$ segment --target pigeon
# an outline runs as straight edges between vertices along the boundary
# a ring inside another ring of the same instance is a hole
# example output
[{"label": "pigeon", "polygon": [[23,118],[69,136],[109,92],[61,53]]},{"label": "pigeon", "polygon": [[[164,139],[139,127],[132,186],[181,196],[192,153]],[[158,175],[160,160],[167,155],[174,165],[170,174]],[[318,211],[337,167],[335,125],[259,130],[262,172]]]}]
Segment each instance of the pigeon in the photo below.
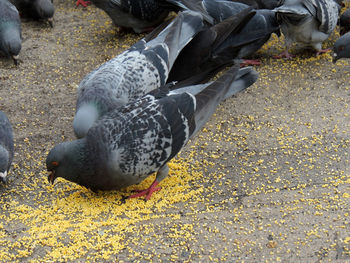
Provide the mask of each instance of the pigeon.
[{"label": "pigeon", "polygon": [[279,6],[280,6],[281,2],[280,0],[232,0],[230,1],[242,3],[252,7],[256,9],[267,9],[271,10]]},{"label": "pigeon", "polygon": [[[121,29],[126,29],[131,28],[136,33],[150,32],[157,26],[162,23],[169,14],[170,11],[178,11],[182,10],[182,7],[169,3],[165,0],[90,0],[97,7],[105,11],[112,20],[115,25],[121,27]],[[196,11],[200,11],[205,19],[210,23],[213,22],[211,17],[207,15],[203,9],[198,5],[199,10],[193,10]]]},{"label": "pigeon", "polygon": [[281,25],[281,30],[285,37],[286,50],[276,58],[289,58],[293,57],[289,54],[288,50],[293,42],[299,42],[306,46],[310,46],[317,50],[317,55],[329,50],[322,50],[322,42],[326,40],[335,28],[338,20],[339,10],[338,4],[333,0],[284,0],[281,6],[274,9],[274,10]]},{"label": "pigeon", "polygon": [[341,15],[339,21],[340,31],[340,35],[344,35],[346,33],[350,31],[350,8],[349,8]]},{"label": "pigeon", "polygon": [[18,56],[20,52],[22,43],[21,38],[21,23],[18,11],[17,11],[16,7],[6,0],[0,0],[0,50],[5,56],[12,57],[12,58],[16,66],[18,63]]},{"label": "pigeon", "polygon": [[350,58],[350,32],[348,32],[341,36],[335,43],[333,49],[334,53],[333,54],[333,63],[342,58]]},{"label": "pigeon", "polygon": [[141,97],[150,91],[160,87],[166,83],[169,72],[178,54],[203,27],[203,20],[201,14],[191,11],[182,12],[157,36],[150,40],[148,36],[142,39],[127,50],[111,60],[108,61],[87,75],[81,82],[78,88],[78,95],[76,107],[76,112],[73,123],[73,127],[76,137],[80,138],[84,137],[89,129],[98,118],[112,109],[120,107],[133,100]]},{"label": "pigeon", "polygon": [[34,19],[42,19],[47,20],[50,26],[53,27],[53,18],[55,10],[54,8],[53,1],[51,0],[10,0],[16,7],[22,15],[24,15],[30,17]]},{"label": "pigeon", "polygon": [[[216,61],[234,59],[238,58],[241,59],[245,58],[244,63],[249,64],[260,64],[260,62],[256,60],[245,60],[262,47],[269,39],[272,33],[276,33],[279,37],[279,25],[272,10],[261,9],[259,10],[255,10],[255,15],[250,19],[242,23],[243,26],[240,26],[233,30],[230,35],[220,42],[219,44],[215,42],[215,47],[212,52],[212,56]],[[242,3],[220,0],[205,0],[200,3],[211,17],[213,17],[214,21],[218,28],[213,27],[213,30],[220,30],[221,26],[225,31],[225,24],[219,25],[232,16],[238,16],[238,14],[250,7]],[[190,45],[185,48],[181,53],[174,66],[172,72],[177,72],[174,68],[179,68],[182,73],[177,75],[185,76],[190,73],[189,69],[193,69],[193,63],[190,59],[194,49],[202,49],[202,47],[193,47],[195,41],[191,41]],[[177,80],[171,73],[168,80],[170,81]],[[208,35],[202,38],[208,40],[213,33],[209,33]],[[202,37],[199,33],[194,39]]]},{"label": "pigeon", "polygon": [[14,149],[13,134],[11,125],[9,120],[4,112],[0,111],[0,180],[4,183],[8,182],[7,181],[7,175],[9,170],[12,163],[14,153]]},{"label": "pigeon", "polygon": [[[251,69],[244,68],[239,70],[239,65],[235,65],[217,80],[202,88],[197,84],[191,94],[191,87],[188,92],[182,90],[178,93],[160,88],[152,91],[141,98],[122,107],[111,111],[101,117],[88,132],[84,138],[62,143],[55,146],[49,153],[46,160],[46,165],[49,172],[48,181],[53,184],[57,177],[61,177],[95,191],[100,190],[116,190],[139,183],[152,174],[156,172],[156,178],[149,188],[131,196],[128,198],[146,196],[146,201],[150,198],[153,192],[161,189],[157,186],[168,174],[169,169],[167,164],[204,125],[214,112],[221,101],[246,88],[257,80],[257,73]],[[237,80],[237,73],[242,70],[246,72]]]}]

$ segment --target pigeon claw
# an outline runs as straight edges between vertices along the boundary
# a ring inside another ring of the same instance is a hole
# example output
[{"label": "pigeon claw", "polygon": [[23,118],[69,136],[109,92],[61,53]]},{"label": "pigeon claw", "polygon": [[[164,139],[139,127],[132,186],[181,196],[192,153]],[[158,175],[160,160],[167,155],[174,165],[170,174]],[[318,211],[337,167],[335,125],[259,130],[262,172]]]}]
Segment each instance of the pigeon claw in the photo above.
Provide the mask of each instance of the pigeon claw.
[{"label": "pigeon claw", "polygon": [[91,2],[90,1],[78,0],[76,2],[76,6],[79,7],[77,6],[82,5],[83,7],[87,7]]},{"label": "pigeon claw", "polygon": [[147,200],[149,200],[154,191],[155,192],[158,191],[162,188],[156,186],[160,183],[159,182],[155,180],[148,189],[142,190],[134,190],[138,193],[132,195],[127,198],[131,199],[129,198],[135,198],[143,196],[147,196],[144,198]]}]

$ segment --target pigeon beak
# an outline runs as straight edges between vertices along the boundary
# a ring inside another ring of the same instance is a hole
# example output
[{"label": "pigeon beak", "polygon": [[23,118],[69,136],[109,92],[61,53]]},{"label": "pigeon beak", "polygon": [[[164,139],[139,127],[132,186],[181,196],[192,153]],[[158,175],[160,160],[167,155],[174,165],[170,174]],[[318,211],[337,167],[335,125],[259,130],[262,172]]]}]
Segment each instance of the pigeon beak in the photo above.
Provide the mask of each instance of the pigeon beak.
[{"label": "pigeon beak", "polygon": [[48,17],[48,22],[51,28],[53,28],[53,17],[49,18]]},{"label": "pigeon beak", "polygon": [[13,60],[16,67],[18,64],[19,55],[16,55],[12,56],[12,58]]},{"label": "pigeon beak", "polygon": [[333,58],[332,62],[335,63],[336,63],[337,59],[338,61],[337,54],[338,53],[333,53]]},{"label": "pigeon beak", "polygon": [[55,171],[52,171],[48,176],[48,182],[52,184],[53,186],[55,179]]},{"label": "pigeon beak", "polygon": [[0,173],[0,181],[5,184],[7,183],[7,171],[3,172],[5,173]]}]

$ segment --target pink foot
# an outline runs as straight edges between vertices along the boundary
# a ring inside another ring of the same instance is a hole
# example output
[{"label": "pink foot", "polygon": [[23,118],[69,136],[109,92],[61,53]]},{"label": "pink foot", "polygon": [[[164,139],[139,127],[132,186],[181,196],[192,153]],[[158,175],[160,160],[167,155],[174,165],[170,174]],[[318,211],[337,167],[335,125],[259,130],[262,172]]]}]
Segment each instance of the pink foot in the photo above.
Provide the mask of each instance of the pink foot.
[{"label": "pink foot", "polygon": [[326,53],[332,50],[329,48],[327,49],[322,49],[318,51],[317,50],[316,56],[320,55],[321,54]]},{"label": "pink foot", "polygon": [[83,7],[87,7],[91,2],[90,1],[78,0],[76,2],[76,6],[79,7],[77,6],[82,5]]},{"label": "pink foot", "polygon": [[148,189],[142,190],[136,190],[137,194],[134,194],[128,197],[129,198],[135,198],[143,196],[147,196],[144,198],[147,200],[149,200],[153,192],[159,191],[162,188],[156,186],[160,183],[155,180]]},{"label": "pink foot", "polygon": [[283,58],[287,59],[290,59],[294,57],[295,56],[291,54],[286,50],[284,51],[280,54],[276,56],[275,56],[272,58],[279,59]]},{"label": "pink foot", "polygon": [[240,66],[243,67],[251,65],[257,65],[255,66],[261,65],[261,61],[256,59],[257,60],[248,60],[244,59],[242,63],[241,62]]}]

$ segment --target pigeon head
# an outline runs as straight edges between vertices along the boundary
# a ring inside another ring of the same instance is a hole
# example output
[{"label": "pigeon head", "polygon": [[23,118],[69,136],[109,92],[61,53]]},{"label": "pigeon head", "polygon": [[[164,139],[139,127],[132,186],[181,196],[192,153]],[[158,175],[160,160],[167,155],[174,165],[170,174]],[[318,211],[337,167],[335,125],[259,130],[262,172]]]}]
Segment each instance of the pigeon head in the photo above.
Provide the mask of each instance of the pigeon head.
[{"label": "pigeon head", "polygon": [[5,29],[7,30],[3,30],[1,38],[0,49],[6,54],[4,55],[11,56],[14,60],[16,65],[17,64],[18,54],[20,53],[21,47],[21,34],[18,28],[12,27],[10,25]]},{"label": "pigeon head", "polygon": [[82,165],[81,157],[82,159],[85,151],[83,150],[84,144],[82,140],[77,140],[69,142],[64,142],[55,146],[49,153],[47,157],[46,162],[47,169],[50,173],[48,176],[48,180],[52,185],[57,177],[61,177],[73,182],[79,182],[79,175],[84,168]]},{"label": "pigeon head", "polygon": [[333,63],[335,63],[338,59],[345,58],[349,58],[350,56],[350,31],[339,38],[335,43],[333,49],[334,53],[333,54]]},{"label": "pigeon head", "polygon": [[7,174],[9,167],[9,154],[7,150],[4,147],[0,146],[0,181],[3,181],[1,182],[6,183],[7,181]]}]

